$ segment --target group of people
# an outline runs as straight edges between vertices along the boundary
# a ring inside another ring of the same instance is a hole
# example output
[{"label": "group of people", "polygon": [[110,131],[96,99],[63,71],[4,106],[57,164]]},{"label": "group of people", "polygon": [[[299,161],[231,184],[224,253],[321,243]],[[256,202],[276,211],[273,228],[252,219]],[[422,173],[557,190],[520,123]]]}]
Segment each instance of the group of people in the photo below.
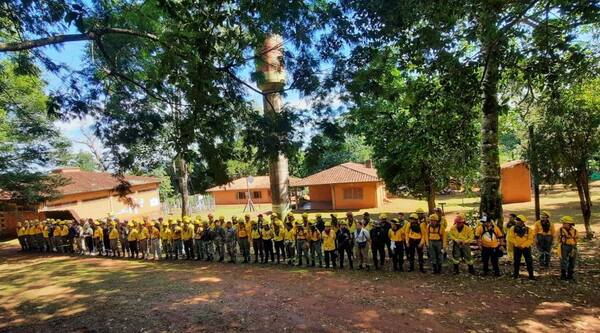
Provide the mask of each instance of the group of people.
[{"label": "group of people", "polygon": [[260,213],[255,220],[248,214],[226,220],[223,215],[216,219],[210,213],[205,221],[199,216],[195,217],[121,220],[114,218],[99,220],[64,221],[49,219],[42,221],[25,221],[17,226],[17,235],[23,251],[54,252],[148,259],[226,261],[236,263],[240,254],[242,263],[270,263],[343,269],[345,264],[352,270],[357,263],[357,269],[370,269],[370,261],[376,270],[384,267],[386,258],[391,259],[391,270],[403,272],[407,261],[407,271],[413,272],[417,263],[419,272],[425,272],[424,259],[426,253],[434,274],[441,274],[445,257],[452,264],[454,273],[459,275],[461,261],[467,265],[469,273],[475,274],[472,249],[480,250],[484,276],[492,273],[500,277],[499,259],[507,252],[514,264],[513,277],[518,278],[523,257],[530,279],[534,279],[532,247],[536,246],[540,253],[539,264],[543,267],[549,267],[554,247],[558,248],[562,280],[573,279],[577,258],[577,234],[572,216],[562,216],[559,227],[550,221],[550,213],[544,212],[532,228],[526,225],[527,217],[510,213],[507,224],[501,227],[484,213],[476,225],[470,226],[462,214],[457,214],[450,229],[441,209],[437,209],[428,215],[421,208],[406,217],[402,212],[389,220],[387,214],[381,214],[374,220],[367,211],[358,219],[349,211],[344,219],[332,214],[326,222],[319,213],[314,220],[305,213],[298,217],[291,213],[281,218],[273,212],[268,219]]}]

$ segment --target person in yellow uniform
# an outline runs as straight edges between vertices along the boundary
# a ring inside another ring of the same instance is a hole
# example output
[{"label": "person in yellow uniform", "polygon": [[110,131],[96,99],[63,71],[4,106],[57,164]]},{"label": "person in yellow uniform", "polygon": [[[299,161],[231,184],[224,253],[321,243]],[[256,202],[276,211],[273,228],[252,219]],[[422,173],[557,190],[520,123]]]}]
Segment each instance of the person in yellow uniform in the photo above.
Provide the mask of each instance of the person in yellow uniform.
[{"label": "person in yellow uniform", "polygon": [[254,254],[255,258],[254,263],[258,263],[260,258],[260,262],[264,262],[264,257],[262,237],[262,232],[260,228],[259,230],[258,223],[252,219],[251,224],[251,231],[252,245],[254,252]]},{"label": "person in yellow uniform", "polygon": [[284,235],[284,231],[283,222],[278,219],[273,219],[273,239],[275,248],[275,252],[276,260],[277,264],[280,264],[281,260],[285,261],[285,254]]},{"label": "person in yellow uniform", "polygon": [[44,248],[45,252],[49,253],[52,252],[52,246],[49,222],[46,220],[44,221],[43,222],[42,230],[42,234],[44,241]]},{"label": "person in yellow uniform", "polygon": [[452,251],[451,249],[452,256],[451,260],[454,267],[454,274],[459,274],[459,265],[462,259],[468,266],[468,270],[470,274],[475,274],[473,257],[472,256],[470,245],[474,239],[474,233],[472,228],[467,225],[465,217],[461,214],[460,214],[455,217],[454,224],[448,234],[448,238],[452,243]]},{"label": "person in yellow uniform", "polygon": [[283,229],[283,233],[285,250],[285,256],[288,265],[292,265],[294,262],[295,250],[294,246],[295,238],[295,230],[291,222],[286,221]]},{"label": "person in yellow uniform", "polygon": [[316,259],[318,259],[319,267],[323,267],[322,262],[323,257],[322,252],[322,247],[321,232],[317,229],[315,221],[310,221],[309,224],[309,244],[310,250],[311,266],[314,267],[316,266]]},{"label": "person in yellow uniform", "polygon": [[18,238],[19,243],[21,247],[21,250],[19,251],[26,251],[25,233],[25,229],[22,224],[21,222],[17,222],[16,227],[16,231]]},{"label": "person in yellow uniform", "polygon": [[203,230],[202,223],[200,218],[197,218],[194,222],[194,230],[193,243],[195,258],[195,260],[199,261],[204,259],[204,254],[202,250],[202,242],[201,242]]},{"label": "person in yellow uniform", "polygon": [[503,234],[501,230],[495,225],[493,220],[488,215],[482,215],[480,220],[481,224],[477,226],[475,233],[475,237],[478,241],[479,248],[481,249],[481,253],[483,265],[483,275],[489,275],[489,263],[491,261],[495,277],[501,275],[498,262],[501,255],[501,251],[500,247]]},{"label": "person in yellow uniform", "polygon": [[71,253],[73,250],[71,242],[69,242],[69,227],[70,221],[63,221],[63,224],[61,228],[61,243],[63,248],[63,252],[67,253]]},{"label": "person in yellow uniform", "polygon": [[128,226],[129,228],[129,232],[128,239],[131,256],[131,258],[136,258],[136,260],[139,256],[138,242],[140,233],[138,228],[136,227],[135,222],[129,222]]},{"label": "person in yellow uniform", "polygon": [[558,241],[561,272],[561,280],[574,280],[574,272],[577,262],[577,258],[578,252],[577,248],[578,238],[577,231],[574,226],[574,219],[570,216],[564,216],[559,220],[562,224],[557,233],[558,237]]},{"label": "person in yellow uniform", "polygon": [[94,246],[97,251],[96,255],[102,255],[104,252],[104,247],[103,243],[104,235],[102,227],[96,224],[94,227],[93,240],[94,238]]},{"label": "person in yellow uniform", "polygon": [[552,251],[554,238],[556,237],[556,232],[554,224],[550,220],[550,215],[547,211],[543,211],[540,216],[540,220],[535,223],[533,231],[535,235],[535,241],[539,254],[539,260],[540,266],[548,268],[550,264],[551,254]]},{"label": "person in yellow uniform", "polygon": [[330,268],[330,263],[332,263],[333,268],[336,269],[336,235],[331,228],[331,221],[326,221],[325,224],[325,228],[321,236],[323,242],[323,246],[325,261],[325,268]]},{"label": "person in yellow uniform", "polygon": [[440,223],[440,217],[436,214],[431,214],[429,217],[429,223],[427,226],[427,231],[425,235],[425,244],[428,250],[428,255],[432,265],[433,274],[442,274],[443,251],[447,246],[447,238],[446,231]]},{"label": "person in yellow uniform", "polygon": [[370,214],[369,212],[364,212],[363,215],[363,219],[362,221],[363,227],[365,230],[370,232],[371,228],[372,230],[372,225],[371,221]]},{"label": "person in yellow uniform", "polygon": [[516,225],[516,219],[517,215],[513,213],[510,213],[508,221],[505,226],[503,232],[506,236],[507,254],[507,259],[511,262],[514,256],[513,245],[513,244],[511,240],[510,239],[509,230]]},{"label": "person in yellow uniform", "polygon": [[[186,259],[188,260],[192,260],[193,258],[193,243],[194,231],[190,224],[188,219],[188,222],[184,222],[183,227],[181,234],[181,239],[182,239],[186,255]],[[184,221],[187,220],[187,219],[184,219]]]},{"label": "person in yellow uniform", "polygon": [[[246,218],[243,220],[239,220],[237,230],[236,228],[238,245],[243,259],[242,263],[250,263],[250,247],[249,234],[246,224],[247,219]],[[248,217],[249,219],[249,214]]]},{"label": "person in yellow uniform", "polygon": [[148,246],[150,234],[149,235],[149,230],[146,224],[143,221],[139,223],[138,232],[139,230],[138,239],[138,248],[141,255],[141,259],[147,259],[148,257],[148,250],[149,246]]},{"label": "person in yellow uniform", "polygon": [[115,257],[118,255],[119,257],[121,256],[121,252],[118,245],[120,236],[117,227],[116,222],[112,221],[110,224],[109,239],[110,244],[110,248],[112,252],[112,256]]},{"label": "person in yellow uniform", "polygon": [[171,219],[168,220],[163,222],[161,228],[161,241],[165,255],[165,259],[172,259],[173,257],[173,236],[172,231],[170,225]]},{"label": "person in yellow uniform", "polygon": [[309,258],[309,245],[308,241],[309,235],[309,230],[304,228],[303,222],[298,221],[296,224],[295,240],[296,246],[297,260],[298,258],[297,266],[303,266],[303,257],[306,263],[306,267],[310,265]]},{"label": "person in yellow uniform", "polygon": [[151,253],[154,260],[160,260],[162,256],[161,238],[160,235],[159,223],[155,221],[153,221],[150,227],[150,253]]},{"label": "person in yellow uniform", "polygon": [[274,234],[270,224],[267,220],[263,224],[262,236],[263,244],[264,255],[264,259],[262,263],[265,264],[268,262],[270,257],[271,263],[275,262],[274,261],[273,240]]},{"label": "person in yellow uniform", "polygon": [[403,272],[404,259],[405,239],[405,233],[403,229],[402,222],[397,218],[393,218],[391,228],[388,232],[388,237],[391,242],[392,253],[393,271],[398,271]]},{"label": "person in yellow uniform", "polygon": [[35,224],[34,229],[34,242],[36,245],[36,249],[40,252],[44,252],[44,244],[45,244],[43,236],[43,226],[41,222],[35,219],[34,224]]},{"label": "person in yellow uniform", "polygon": [[527,218],[523,215],[518,215],[516,219],[516,225],[509,230],[510,237],[509,237],[513,245],[514,256],[513,261],[514,268],[513,273],[513,278],[518,278],[521,264],[521,257],[525,258],[528,274],[530,280],[535,280],[531,250],[534,240],[534,234],[533,230],[525,225]]},{"label": "person in yellow uniform", "polygon": [[409,217],[409,222],[405,226],[405,244],[407,252],[407,258],[409,262],[409,267],[408,271],[410,272],[414,271],[415,257],[416,253],[418,257],[419,270],[423,273],[425,272],[424,267],[423,251],[426,241],[427,226],[425,222],[420,222],[418,213],[412,213]]}]

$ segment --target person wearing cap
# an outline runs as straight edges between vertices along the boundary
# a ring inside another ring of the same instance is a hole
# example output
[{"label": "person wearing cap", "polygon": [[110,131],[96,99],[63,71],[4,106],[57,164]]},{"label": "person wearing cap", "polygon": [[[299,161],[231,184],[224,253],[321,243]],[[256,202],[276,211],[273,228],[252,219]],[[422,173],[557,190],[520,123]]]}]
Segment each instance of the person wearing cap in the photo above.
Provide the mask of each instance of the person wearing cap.
[{"label": "person wearing cap", "polygon": [[393,267],[393,271],[398,271],[402,272],[404,263],[405,234],[404,230],[403,222],[397,218],[392,218],[392,226],[388,233],[388,237],[391,241],[392,257]]},{"label": "person wearing cap", "polygon": [[85,246],[86,254],[88,255],[92,255],[94,248],[94,242],[93,237],[94,231],[92,227],[93,221],[93,219],[89,219],[84,223],[83,228],[83,235]]},{"label": "person wearing cap", "polygon": [[385,235],[385,230],[381,227],[380,222],[376,220],[373,224],[371,230],[369,230],[371,242],[371,251],[373,263],[376,270],[380,268],[379,267],[384,265],[385,250],[387,235]]},{"label": "person wearing cap", "polygon": [[372,224],[370,218],[370,213],[368,212],[364,212],[363,215],[362,222],[363,228],[367,230],[368,231],[370,231],[372,227]]},{"label": "person wearing cap", "polygon": [[348,228],[353,235],[355,234],[356,228],[356,222],[355,220],[352,212],[348,211],[346,214],[346,220],[348,223]]},{"label": "person wearing cap", "polygon": [[310,266],[309,257],[309,245],[308,240],[310,236],[309,234],[309,230],[305,228],[302,222],[296,222],[296,230],[294,236],[295,236],[296,252],[298,261],[297,266],[303,266],[303,257],[305,260],[306,266]]},{"label": "person wearing cap", "polygon": [[314,221],[309,222],[309,241],[311,264],[312,267],[316,267],[316,261],[318,258],[319,267],[322,267],[323,258],[322,249],[322,233],[318,230]]},{"label": "person wearing cap", "polygon": [[108,224],[108,220],[107,219],[102,222],[103,237],[104,255],[108,256],[110,252],[110,243],[109,236],[110,228]]},{"label": "person wearing cap", "polygon": [[419,223],[423,223],[427,224],[427,216],[425,212],[422,208],[417,208],[415,211],[416,215],[417,213]]},{"label": "person wearing cap", "polygon": [[202,245],[201,241],[202,237],[203,229],[201,220],[198,217],[194,222],[193,229],[194,227],[193,244],[193,250],[195,258],[194,259],[198,261],[203,260],[204,256],[205,256],[202,249]]},{"label": "person wearing cap", "polygon": [[325,260],[325,268],[330,268],[330,263],[332,263],[333,268],[336,269],[336,235],[331,228],[331,223],[332,222],[329,221],[325,222],[325,228],[321,236],[323,243],[323,248]]},{"label": "person wearing cap", "polygon": [[171,218],[167,220],[162,222],[161,227],[160,233],[161,239],[161,244],[163,248],[163,252],[165,253],[165,259],[171,259],[174,257],[173,234],[171,226],[173,222]]},{"label": "person wearing cap", "polygon": [[273,240],[274,234],[270,224],[268,221],[264,221],[263,224],[262,236],[264,255],[264,259],[262,263],[265,264],[269,262],[269,257],[272,264],[274,261]]},{"label": "person wearing cap", "polygon": [[248,218],[244,219],[240,219],[236,230],[237,232],[237,239],[240,252],[243,258],[242,263],[250,263],[250,248],[249,235],[248,230],[246,224],[250,216],[248,214]]},{"label": "person wearing cap", "polygon": [[63,252],[62,244],[61,239],[61,229],[60,224],[63,222],[59,221],[54,221],[55,224],[53,229],[52,238],[56,253],[57,252]]},{"label": "person wearing cap", "polygon": [[284,228],[283,233],[285,252],[285,256],[288,265],[292,265],[294,263],[295,249],[294,247],[295,243],[295,229],[291,222],[286,222]]},{"label": "person wearing cap", "polygon": [[332,231],[334,231],[337,235],[337,233],[339,229],[339,224],[338,217],[336,213],[332,213],[331,215],[330,213],[331,223],[331,227]]},{"label": "person wearing cap", "polygon": [[121,256],[121,251],[120,251],[118,246],[119,238],[119,232],[117,228],[116,222],[112,221],[111,220],[109,232],[109,237],[110,247],[112,254],[113,257]]},{"label": "person wearing cap", "polygon": [[428,251],[428,255],[432,265],[433,274],[441,274],[442,272],[443,255],[442,250],[447,247],[447,238],[446,231],[441,225],[439,216],[434,213],[429,216],[429,223],[426,230],[425,237],[425,246],[427,246]]},{"label": "person wearing cap", "polygon": [[131,253],[130,258],[136,258],[136,260],[139,256],[138,243],[139,234],[139,230],[136,226],[134,221],[128,223],[129,231],[128,238],[127,240],[129,244],[130,252]]},{"label": "person wearing cap", "polygon": [[415,258],[415,254],[417,254],[419,267],[420,272],[425,273],[424,267],[423,250],[426,243],[426,239],[427,227],[426,223],[419,221],[419,215],[416,213],[412,213],[409,217],[409,222],[405,226],[405,243],[409,267],[408,271],[410,272],[414,271]]},{"label": "person wearing cap", "polygon": [[194,259],[193,246],[194,230],[192,226],[189,224],[190,220],[186,219],[186,221],[183,225],[182,231],[181,234],[181,238],[183,243],[186,259],[186,260],[190,260]]},{"label": "person wearing cap", "polygon": [[283,224],[281,220],[274,218],[273,221],[273,238],[275,249],[275,254],[278,265],[281,260],[285,261],[285,254],[284,235]]},{"label": "person wearing cap", "polygon": [[342,220],[340,223],[340,228],[337,232],[336,238],[339,255],[340,270],[344,268],[344,255],[347,254],[348,262],[350,269],[353,269],[353,236],[348,227],[347,221]]},{"label": "person wearing cap", "polygon": [[297,224],[296,223],[295,218],[292,212],[288,212],[286,216],[286,218],[287,222],[291,223],[293,225]]},{"label": "person wearing cap", "polygon": [[561,280],[573,280],[574,276],[574,271],[577,263],[577,259],[578,249],[577,251],[578,236],[577,231],[574,226],[574,219],[570,216],[564,216],[559,220],[562,224],[557,233],[558,237],[558,249],[560,260],[561,276]]},{"label": "person wearing cap", "polygon": [[380,225],[384,232],[384,242],[388,253],[388,257],[391,258],[393,257],[393,252],[391,248],[391,241],[389,237],[389,232],[391,229],[392,225],[388,219],[387,213],[383,213],[379,215]]},{"label": "person wearing cap", "polygon": [[213,231],[214,235],[213,241],[216,253],[219,257],[219,262],[223,262],[225,255],[225,248],[224,244],[225,240],[225,230],[224,228],[225,220],[224,216],[220,216],[218,221],[216,221]]},{"label": "person wearing cap", "polygon": [[44,243],[45,245],[43,234],[43,227],[41,222],[37,220],[35,220],[34,235],[34,241],[36,245],[36,251],[37,249],[40,253],[44,251]]},{"label": "person wearing cap", "polygon": [[146,222],[143,221],[139,223],[138,228],[139,233],[138,238],[138,249],[141,255],[142,260],[143,259],[147,259],[149,255],[149,249],[150,233],[148,228]]},{"label": "person wearing cap", "polygon": [[210,261],[214,260],[214,248],[213,243],[214,233],[210,226],[208,221],[203,221],[203,230],[201,238],[202,250],[205,256],[205,261]]},{"label": "person wearing cap", "polygon": [[47,220],[43,221],[42,231],[42,235],[44,240],[44,251],[47,253],[53,252],[52,251],[50,232],[50,228],[49,223]]},{"label": "person wearing cap", "polygon": [[534,234],[533,230],[525,225],[527,218],[523,215],[518,215],[516,219],[516,225],[509,230],[510,240],[513,244],[514,257],[513,262],[514,267],[513,276],[514,278],[518,278],[521,264],[521,257],[525,258],[526,265],[530,280],[534,280],[533,260],[532,257],[531,250],[534,240]]},{"label": "person wearing cap", "polygon": [[154,220],[151,224],[149,232],[150,234],[150,252],[154,260],[160,260],[162,257],[162,246],[161,241],[160,226],[159,222]]},{"label": "person wearing cap", "polygon": [[258,224],[254,219],[251,223],[251,229],[252,245],[254,253],[254,263],[258,263],[260,258],[260,262],[264,262],[264,255],[262,237],[262,230],[258,228]]},{"label": "person wearing cap", "polygon": [[472,256],[470,245],[474,239],[474,233],[472,228],[465,224],[466,222],[465,218],[461,213],[455,217],[453,225],[448,233],[448,238],[452,243],[452,256],[451,261],[454,267],[454,274],[459,274],[459,265],[462,259],[468,266],[468,270],[470,274],[475,274],[473,257]]},{"label": "person wearing cap", "polygon": [[516,219],[517,215],[513,213],[509,214],[509,219],[505,226],[504,230],[503,231],[506,236],[507,250],[507,256],[508,260],[512,260],[514,256],[513,245],[512,240],[511,242],[509,233],[510,229],[516,225]]},{"label": "person wearing cap", "polygon": [[27,247],[25,240],[25,228],[21,222],[17,222],[16,227],[16,231],[18,239],[18,241],[21,247],[21,250],[19,251],[26,251]]},{"label": "person wearing cap", "polygon": [[224,240],[225,242],[225,249],[230,259],[228,263],[236,263],[236,252],[237,236],[237,232],[233,225],[232,221],[226,221],[225,234]]},{"label": "person wearing cap", "polygon": [[179,258],[183,259],[183,254],[184,248],[182,236],[183,236],[183,229],[181,226],[181,221],[175,221],[172,231],[173,244],[174,260],[179,260]]},{"label": "person wearing cap", "polygon": [[550,215],[547,211],[543,211],[540,216],[540,220],[536,222],[533,229],[535,236],[535,241],[539,254],[539,262],[542,267],[549,267],[553,245],[554,238],[556,237],[556,232],[554,224],[550,220]]},{"label": "person wearing cap", "polygon": [[364,268],[369,269],[368,260],[368,251],[370,240],[370,234],[368,230],[363,226],[363,221],[358,221],[356,224],[357,226],[354,237],[356,244],[357,249],[356,250],[356,257],[359,263],[358,268],[359,270]]},{"label": "person wearing cap", "polygon": [[63,252],[66,253],[73,253],[72,242],[69,236],[70,232],[70,225],[69,221],[63,221],[63,224],[61,228],[61,243],[63,248]]},{"label": "person wearing cap", "polygon": [[489,263],[491,261],[495,277],[496,276],[501,276],[498,262],[502,254],[502,251],[500,247],[503,234],[501,230],[495,225],[493,220],[488,215],[482,215],[480,220],[482,223],[478,225],[475,231],[475,238],[477,239],[480,250],[481,248],[481,253],[483,265],[483,275],[489,275]]},{"label": "person wearing cap", "polygon": [[324,232],[325,226],[325,222],[323,219],[321,214],[319,213],[315,216],[316,222],[315,224],[318,231],[322,233],[323,230]]}]

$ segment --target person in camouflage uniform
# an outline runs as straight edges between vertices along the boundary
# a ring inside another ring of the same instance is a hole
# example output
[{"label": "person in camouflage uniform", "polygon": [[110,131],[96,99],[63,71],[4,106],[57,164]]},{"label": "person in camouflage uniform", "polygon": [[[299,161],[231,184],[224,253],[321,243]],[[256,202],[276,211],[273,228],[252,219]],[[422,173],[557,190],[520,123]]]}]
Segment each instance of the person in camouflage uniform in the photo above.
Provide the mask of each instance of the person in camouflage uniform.
[{"label": "person in camouflage uniform", "polygon": [[228,253],[230,260],[227,262],[231,263],[235,263],[236,261],[236,249],[237,237],[237,233],[236,229],[232,227],[232,222],[228,221],[226,224],[224,241],[225,239],[226,252]]}]

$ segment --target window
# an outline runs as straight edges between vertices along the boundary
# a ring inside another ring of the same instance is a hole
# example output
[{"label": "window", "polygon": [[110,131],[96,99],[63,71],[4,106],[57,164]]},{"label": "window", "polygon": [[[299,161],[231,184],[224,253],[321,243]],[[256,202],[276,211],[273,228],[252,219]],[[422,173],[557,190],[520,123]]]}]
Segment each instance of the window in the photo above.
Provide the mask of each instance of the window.
[{"label": "window", "polygon": [[254,191],[252,194],[253,199],[261,199],[262,197],[262,192],[258,191]]},{"label": "window", "polygon": [[357,188],[348,188],[344,189],[344,199],[349,200],[358,200],[363,199],[363,189],[361,188],[355,187]]},{"label": "window", "polygon": [[243,200],[246,199],[246,193],[244,192],[237,192],[236,194],[236,198],[239,200]]}]

